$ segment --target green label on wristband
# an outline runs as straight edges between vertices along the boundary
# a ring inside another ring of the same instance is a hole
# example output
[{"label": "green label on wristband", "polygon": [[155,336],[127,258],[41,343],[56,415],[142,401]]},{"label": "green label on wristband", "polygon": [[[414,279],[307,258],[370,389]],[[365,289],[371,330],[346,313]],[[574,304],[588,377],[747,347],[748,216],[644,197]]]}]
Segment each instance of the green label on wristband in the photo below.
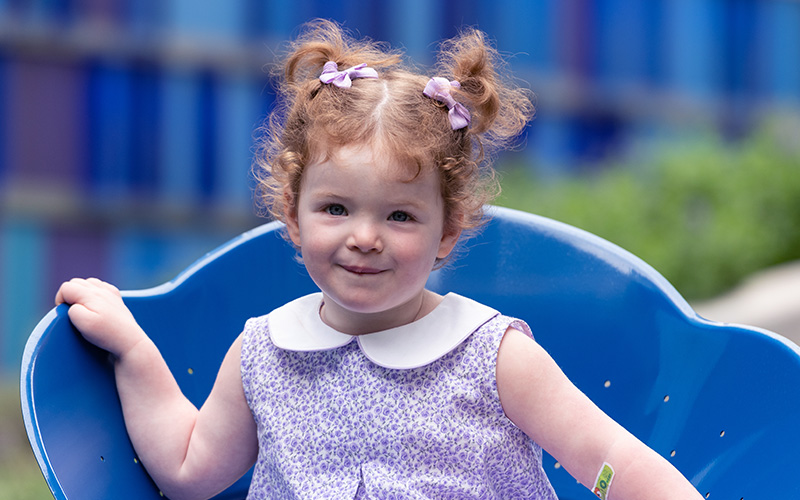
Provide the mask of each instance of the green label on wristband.
[{"label": "green label on wristband", "polygon": [[602,468],[599,473],[596,480],[594,490],[595,495],[602,500],[606,499],[614,474],[614,471],[610,464],[604,463]]}]

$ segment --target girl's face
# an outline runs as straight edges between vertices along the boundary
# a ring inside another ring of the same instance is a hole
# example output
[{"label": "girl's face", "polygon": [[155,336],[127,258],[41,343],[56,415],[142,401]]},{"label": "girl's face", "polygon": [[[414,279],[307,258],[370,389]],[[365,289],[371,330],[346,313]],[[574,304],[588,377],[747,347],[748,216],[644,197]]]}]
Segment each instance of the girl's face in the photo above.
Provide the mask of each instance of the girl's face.
[{"label": "girl's face", "polygon": [[455,245],[459,234],[444,234],[444,206],[437,174],[427,169],[411,181],[409,170],[387,159],[371,146],[344,146],[329,160],[309,165],[305,168],[298,196],[286,222],[290,238],[300,249],[305,266],[324,296],[323,318],[333,327],[348,334],[375,331],[366,325],[377,324],[387,328],[387,317],[413,319],[420,309],[425,292],[424,287],[437,258],[445,258]]}]

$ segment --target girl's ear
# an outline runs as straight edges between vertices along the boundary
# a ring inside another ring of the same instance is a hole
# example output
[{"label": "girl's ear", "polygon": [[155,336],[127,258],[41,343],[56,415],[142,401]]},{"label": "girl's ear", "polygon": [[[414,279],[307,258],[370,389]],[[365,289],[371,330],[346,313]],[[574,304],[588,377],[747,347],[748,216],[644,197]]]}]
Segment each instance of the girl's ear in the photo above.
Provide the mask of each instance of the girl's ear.
[{"label": "girl's ear", "polygon": [[283,197],[285,221],[287,232],[291,240],[298,248],[301,246],[300,241],[300,234],[297,208],[295,202],[295,196],[290,193],[285,192]]},{"label": "girl's ear", "polygon": [[452,251],[459,239],[461,233],[460,229],[456,231],[444,234],[440,242],[439,249],[437,256],[438,259],[443,259],[447,257]]},{"label": "girl's ear", "polygon": [[439,260],[446,258],[453,250],[458,242],[458,238],[461,237],[461,222],[464,218],[463,214],[450,214],[449,220],[445,222],[441,241],[439,243],[439,253],[435,255]]}]

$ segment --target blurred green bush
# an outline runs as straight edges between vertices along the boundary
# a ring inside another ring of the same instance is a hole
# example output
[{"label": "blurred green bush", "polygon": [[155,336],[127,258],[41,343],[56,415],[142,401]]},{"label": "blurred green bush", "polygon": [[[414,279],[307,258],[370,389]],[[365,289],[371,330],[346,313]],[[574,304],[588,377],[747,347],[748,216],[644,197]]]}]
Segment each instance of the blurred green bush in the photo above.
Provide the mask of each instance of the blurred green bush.
[{"label": "blurred green bush", "polygon": [[706,137],[664,146],[644,165],[625,164],[601,169],[597,172],[576,177],[536,180],[528,168],[504,169],[502,176],[503,193],[497,203],[563,221],[601,236],[636,254],[657,269],[689,300],[703,299],[724,292],[753,272],[776,264],[800,258],[800,126],[797,121],[777,120],[762,127],[746,140],[729,145],[717,137]]}]

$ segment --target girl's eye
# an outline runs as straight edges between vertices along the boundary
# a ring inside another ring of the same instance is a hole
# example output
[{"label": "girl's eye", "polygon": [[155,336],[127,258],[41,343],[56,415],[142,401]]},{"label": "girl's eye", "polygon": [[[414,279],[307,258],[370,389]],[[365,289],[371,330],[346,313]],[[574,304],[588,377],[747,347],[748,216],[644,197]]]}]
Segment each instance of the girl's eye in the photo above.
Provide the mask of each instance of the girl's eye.
[{"label": "girl's eye", "polygon": [[411,216],[408,213],[400,211],[396,211],[391,214],[389,219],[394,222],[406,222],[411,220]]},{"label": "girl's eye", "polygon": [[341,216],[346,215],[346,210],[343,205],[337,204],[333,204],[326,207],[326,211],[329,215],[336,216]]}]

